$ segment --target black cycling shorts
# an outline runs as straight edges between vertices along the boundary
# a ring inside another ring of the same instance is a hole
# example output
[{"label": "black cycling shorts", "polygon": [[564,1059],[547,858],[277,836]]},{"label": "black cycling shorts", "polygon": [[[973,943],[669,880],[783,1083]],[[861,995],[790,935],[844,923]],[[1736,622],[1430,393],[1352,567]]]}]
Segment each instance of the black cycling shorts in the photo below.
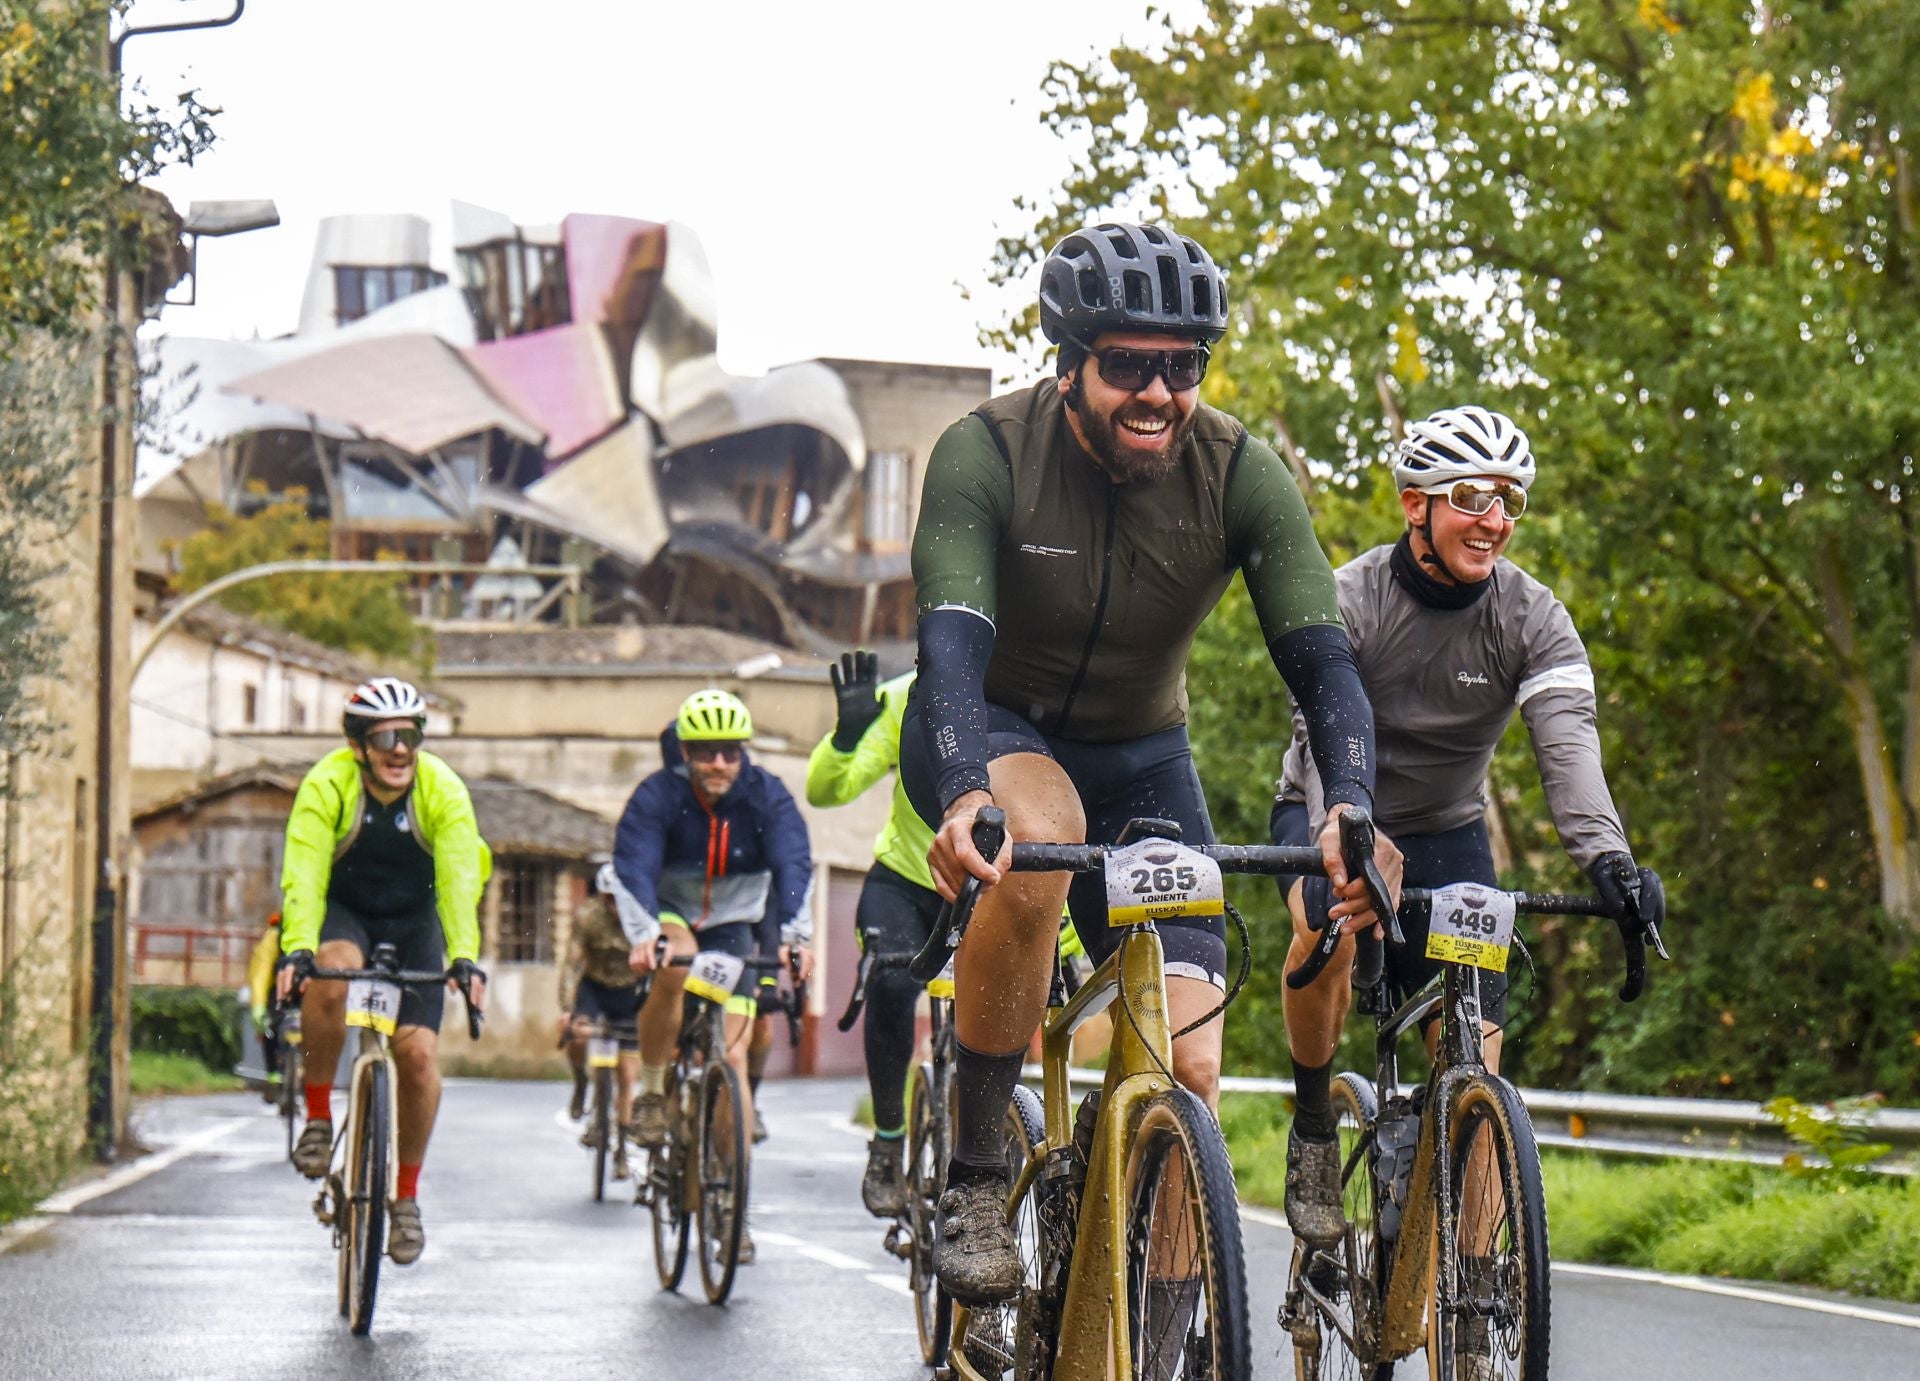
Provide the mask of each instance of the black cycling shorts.
[{"label": "black cycling shorts", "polygon": [[[989,759],[1032,752],[1056,760],[1075,787],[1085,814],[1089,843],[1113,843],[1131,818],[1159,818],[1179,824],[1185,844],[1206,845],[1216,841],[1184,724],[1136,739],[1111,743],[1084,743],[1044,735],[1027,720],[1001,706],[988,703]],[[1203,979],[1224,991],[1226,984],[1225,917],[1218,915],[1159,920],[1167,976]],[[899,776],[917,813],[935,829],[941,819],[935,777],[926,753],[917,684],[902,725]],[[1088,956],[1098,965],[1114,951],[1124,931],[1108,928],[1104,875],[1093,871],[1074,875],[1068,905]]]},{"label": "black cycling shorts", "polygon": [[[321,944],[337,941],[349,941],[360,950],[362,968],[377,944],[390,944],[395,948],[400,969],[414,971],[443,971],[448,967],[443,934],[435,905],[430,899],[423,909],[399,917],[366,918],[330,897],[319,939]],[[437,1032],[441,1026],[447,992],[444,983],[410,984],[404,986],[397,1025],[423,1027]]]},{"label": "black cycling shorts", "polygon": [[856,928],[863,950],[882,960],[906,962],[919,953],[933,932],[942,903],[938,893],[909,880],[877,861],[868,872],[857,903]]},{"label": "black cycling shorts", "polygon": [[[1430,835],[1390,835],[1405,857],[1404,887],[1434,888],[1462,881],[1498,887],[1487,829],[1482,820]],[[1425,956],[1428,920],[1423,912],[1415,921],[1401,919],[1406,945],[1386,950],[1387,970],[1397,1001],[1406,999],[1440,973],[1440,963]],[[1299,846],[1311,844],[1309,811],[1303,802],[1277,801],[1271,816],[1271,838],[1276,845]],[[1507,974],[1480,971],[1480,999],[1483,1020],[1499,1028],[1505,1021],[1508,985]],[[1324,924],[1331,906],[1331,888],[1324,877],[1306,877],[1304,901],[1308,916]],[[1294,878],[1277,878],[1284,897]]]},{"label": "black cycling shorts", "polygon": [[640,988],[638,983],[617,987],[600,983],[584,975],[578,982],[573,1000],[572,1014],[575,1019],[591,1021],[597,1018],[607,1022],[609,1035],[618,1040],[623,1048],[633,1048],[637,1042],[636,1018],[640,1007]]}]

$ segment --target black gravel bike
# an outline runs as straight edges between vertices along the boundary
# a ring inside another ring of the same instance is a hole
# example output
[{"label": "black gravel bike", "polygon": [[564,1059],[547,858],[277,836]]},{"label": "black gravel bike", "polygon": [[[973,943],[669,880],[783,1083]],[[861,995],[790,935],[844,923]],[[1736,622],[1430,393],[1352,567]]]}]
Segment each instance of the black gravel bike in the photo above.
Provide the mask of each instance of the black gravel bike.
[{"label": "black gravel bike", "polygon": [[[1381,940],[1360,935],[1353,976],[1361,1010],[1376,1016],[1375,1077],[1344,1071],[1332,1083],[1344,1189],[1345,1237],[1329,1248],[1297,1244],[1279,1321],[1290,1335],[1298,1381],[1392,1381],[1395,1361],[1425,1349],[1429,1377],[1441,1381],[1547,1381],[1549,1360],[1549,1245],[1539,1155],[1527,1112],[1514,1086],[1485,1067],[1479,977],[1482,970],[1505,971],[1516,914],[1595,916],[1615,921],[1625,946],[1626,975],[1621,1000],[1636,1001],[1645,984],[1647,945],[1667,957],[1659,930],[1643,917],[1639,885],[1630,887],[1627,910],[1618,913],[1597,896],[1509,892],[1467,883],[1431,890],[1408,888],[1385,942],[1404,944],[1400,918],[1429,917],[1428,956],[1441,961],[1441,975],[1414,994],[1397,994],[1385,976]],[[1437,1011],[1440,1031],[1426,1084],[1404,1091],[1399,1082],[1398,1043]],[[1288,985],[1301,988],[1321,973],[1341,938],[1336,922]],[[1376,895],[1377,915],[1390,914]]]},{"label": "black gravel bike", "polygon": [[[658,1279],[663,1290],[678,1290],[692,1242],[697,1242],[703,1288],[709,1304],[724,1304],[734,1285],[749,1196],[749,1151],[752,1129],[746,1122],[739,1077],[727,1062],[726,1000],[736,993],[758,990],[750,975],[779,971],[779,961],[761,958],[743,959],[711,951],[659,960],[662,965],[688,968],[687,1004],[674,1060],[667,1075],[668,1135],[666,1145],[651,1150],[646,1175],[635,1180],[636,1205],[650,1209]],[[797,1043],[805,990],[797,984],[782,1000],[792,1041]]]},{"label": "black gravel bike", "polygon": [[[360,1029],[358,1052],[352,1067],[345,1114],[333,1148],[335,1164],[323,1180],[313,1208],[321,1224],[330,1228],[338,1257],[339,1313],[348,1318],[353,1335],[369,1333],[376,1303],[381,1258],[385,1255],[388,1206],[394,1196],[398,1173],[396,1075],[389,1041],[397,1028],[403,989],[447,982],[446,972],[400,970],[394,946],[380,943],[362,969],[313,968],[310,978],[347,982],[346,1025]],[[464,987],[470,1039],[479,1039],[483,1019]]]}]

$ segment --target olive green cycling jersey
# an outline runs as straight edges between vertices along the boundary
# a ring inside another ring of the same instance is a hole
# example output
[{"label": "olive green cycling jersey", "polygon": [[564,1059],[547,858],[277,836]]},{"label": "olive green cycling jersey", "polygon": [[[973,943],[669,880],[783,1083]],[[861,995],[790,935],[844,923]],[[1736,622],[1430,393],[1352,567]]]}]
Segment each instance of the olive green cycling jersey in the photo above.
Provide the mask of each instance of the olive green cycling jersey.
[{"label": "olive green cycling jersey", "polygon": [[912,552],[921,614],[954,607],[984,616],[996,629],[984,698],[1022,715],[1044,733],[1088,743],[1128,741],[1186,722],[1185,667],[1192,639],[1238,569],[1244,576],[1267,642],[1306,625],[1341,623],[1334,581],[1298,486],[1278,455],[1227,415],[1199,404],[1177,468],[1155,482],[1118,484],[1075,440],[1056,381],[1049,380],[992,401],[946,430],[930,456]]}]

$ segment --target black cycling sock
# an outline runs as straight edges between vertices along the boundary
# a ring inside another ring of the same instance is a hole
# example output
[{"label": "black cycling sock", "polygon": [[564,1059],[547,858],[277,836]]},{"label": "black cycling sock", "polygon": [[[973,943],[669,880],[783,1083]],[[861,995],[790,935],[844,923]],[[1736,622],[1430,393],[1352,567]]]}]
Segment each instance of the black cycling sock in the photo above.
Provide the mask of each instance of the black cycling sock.
[{"label": "black cycling sock", "polygon": [[903,968],[890,966],[875,969],[869,980],[863,1037],[875,1129],[885,1132],[901,1129],[905,1120],[904,1093],[914,1045],[914,1018],[920,987]]},{"label": "black cycling sock", "polygon": [[1294,1130],[1308,1140],[1332,1141],[1336,1134],[1336,1124],[1330,1100],[1330,1080],[1331,1060],[1316,1066],[1305,1064],[1296,1058],[1292,1061],[1296,1088],[1295,1099]]},{"label": "black cycling sock", "polygon": [[1003,1178],[1007,1175],[1006,1116],[1025,1056],[1025,1047],[1008,1053],[991,1055],[973,1050],[956,1038],[954,1075],[955,1111],[953,1161],[956,1166],[987,1170]]},{"label": "black cycling sock", "polygon": [[772,1045],[770,1041],[763,1047],[751,1047],[748,1056],[748,1077],[750,1092],[757,1096],[771,1052]]}]

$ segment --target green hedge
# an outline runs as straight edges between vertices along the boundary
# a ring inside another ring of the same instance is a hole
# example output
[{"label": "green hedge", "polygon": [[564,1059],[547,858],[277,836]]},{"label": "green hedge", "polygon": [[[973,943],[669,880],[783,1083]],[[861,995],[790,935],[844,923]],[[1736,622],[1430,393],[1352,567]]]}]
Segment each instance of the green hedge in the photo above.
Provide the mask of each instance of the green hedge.
[{"label": "green hedge", "polygon": [[213,1070],[230,1071],[240,1059],[241,1003],[231,992],[220,989],[167,986],[135,986],[131,992],[133,1049],[190,1056]]}]

